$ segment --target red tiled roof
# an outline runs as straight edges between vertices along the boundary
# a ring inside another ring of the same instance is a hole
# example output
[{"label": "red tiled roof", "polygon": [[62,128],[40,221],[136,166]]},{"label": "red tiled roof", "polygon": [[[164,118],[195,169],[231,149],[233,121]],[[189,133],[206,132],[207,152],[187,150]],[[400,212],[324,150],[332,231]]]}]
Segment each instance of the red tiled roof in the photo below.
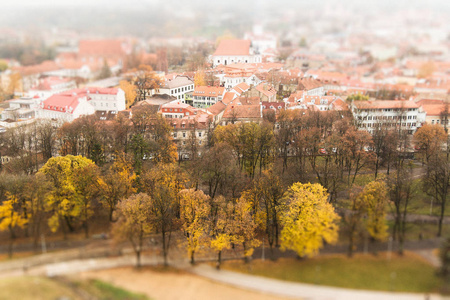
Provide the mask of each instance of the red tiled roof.
[{"label": "red tiled roof", "polygon": [[61,93],[62,94],[57,94],[53,95],[43,102],[43,109],[48,110],[50,110],[62,112],[67,112],[71,113],[75,110],[79,103],[78,99],[85,96],[86,95],[84,95]]},{"label": "red tiled roof", "polygon": [[224,94],[225,89],[224,87],[198,86],[196,87],[195,88],[193,94],[195,96],[203,96],[216,97],[220,96]]},{"label": "red tiled roof", "polygon": [[258,103],[258,105],[228,105],[224,113],[223,118],[227,118],[248,119],[260,119],[261,117],[261,107]]},{"label": "red tiled roof", "polygon": [[61,93],[62,94],[71,94],[75,93],[80,95],[89,93],[90,94],[105,94],[114,95],[118,93],[118,88],[106,88],[90,87],[86,87],[84,88],[74,89]]},{"label": "red tiled roof", "polygon": [[412,101],[392,100],[376,100],[374,101],[355,101],[353,102],[356,107],[360,109],[374,109],[395,108],[419,108],[418,104]]},{"label": "red tiled roof", "polygon": [[207,111],[214,115],[214,116],[218,114],[224,110],[225,110],[226,106],[222,101],[218,101],[218,102],[208,108]]},{"label": "red tiled roof", "polygon": [[81,40],[79,43],[79,55],[84,56],[123,56],[124,52],[121,45],[121,42],[117,40]]},{"label": "red tiled roof", "polygon": [[57,77],[51,76],[53,77],[48,77],[41,80],[40,81],[38,85],[32,88],[32,89],[39,90],[52,90],[55,85],[57,85],[69,82],[72,80],[68,78],[63,78]]},{"label": "red tiled roof", "polygon": [[234,87],[233,90],[237,92],[239,94],[241,94],[249,89],[250,87],[247,83],[243,82],[239,84]]},{"label": "red tiled roof", "polygon": [[299,83],[298,88],[300,90],[310,90],[318,88],[323,86],[321,82],[318,80],[311,78],[302,78]]},{"label": "red tiled roof", "polygon": [[44,61],[44,62],[34,65],[17,67],[13,68],[13,70],[17,70],[20,74],[25,75],[38,74],[51,71],[58,70],[59,66],[53,61]]},{"label": "red tiled roof", "polygon": [[222,102],[226,105],[232,101],[236,96],[236,94],[232,92],[226,92],[222,100]]},{"label": "red tiled roof", "polygon": [[440,112],[444,112],[446,108],[446,105],[444,104],[426,104],[422,105],[423,110],[425,111],[427,116],[438,116],[442,113]]},{"label": "red tiled roof", "polygon": [[228,56],[232,55],[241,56],[245,56],[250,55],[250,46],[251,42],[248,40],[227,39],[221,41],[214,54],[212,55],[217,56]]},{"label": "red tiled roof", "polygon": [[274,96],[277,93],[274,87],[270,85],[262,83],[256,87],[256,91],[257,90],[262,93],[268,97]]},{"label": "red tiled roof", "polygon": [[260,98],[258,97],[241,97],[235,100],[237,101],[233,101],[232,105],[233,104],[237,104],[238,102],[242,104],[243,105],[256,105],[260,104]]},{"label": "red tiled roof", "polygon": [[53,95],[43,102],[43,108],[48,110],[52,110],[72,113],[79,104],[78,98],[87,97],[88,94],[108,94],[112,95],[117,94],[118,90],[117,88],[102,88],[88,87],[90,88],[74,89]]}]

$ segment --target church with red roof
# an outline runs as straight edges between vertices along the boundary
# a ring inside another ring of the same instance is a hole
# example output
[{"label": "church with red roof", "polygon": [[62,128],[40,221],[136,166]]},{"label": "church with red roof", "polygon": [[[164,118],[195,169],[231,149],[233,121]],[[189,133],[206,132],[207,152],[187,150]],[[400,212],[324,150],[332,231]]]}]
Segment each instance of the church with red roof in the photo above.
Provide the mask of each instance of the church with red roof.
[{"label": "church with red roof", "polygon": [[221,41],[213,55],[211,56],[211,60],[214,67],[221,65],[227,65],[237,63],[261,63],[262,61],[261,55],[257,54],[252,47],[250,40],[226,39]]}]

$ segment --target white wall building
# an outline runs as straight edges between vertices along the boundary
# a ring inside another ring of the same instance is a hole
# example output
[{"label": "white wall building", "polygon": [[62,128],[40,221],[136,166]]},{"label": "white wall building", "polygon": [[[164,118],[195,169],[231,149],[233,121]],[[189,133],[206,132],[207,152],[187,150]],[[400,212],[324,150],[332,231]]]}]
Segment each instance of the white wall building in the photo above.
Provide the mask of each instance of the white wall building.
[{"label": "white wall building", "polygon": [[179,100],[181,100],[184,104],[184,102],[186,98],[185,94],[190,93],[194,91],[194,82],[191,80],[186,76],[177,76],[172,80],[167,82],[164,86],[159,89],[159,94],[167,94],[175,97]]},{"label": "white wall building", "polygon": [[42,102],[42,106],[39,114],[40,118],[47,119],[57,120],[63,122],[70,122],[78,118],[83,115],[90,115],[95,113],[95,109],[87,100],[87,95],[83,94],[79,95],[75,92],[71,93],[64,93],[56,94],[50,97],[46,100]]},{"label": "white wall building", "polygon": [[353,101],[351,105],[351,110],[359,128],[367,131],[371,133],[378,127],[382,126],[385,127],[400,128],[406,130],[410,134],[414,134],[417,129],[425,122],[426,114],[420,105],[412,101],[394,100],[377,100],[373,101]]},{"label": "white wall building", "polygon": [[211,57],[213,67],[220,65],[227,65],[235,63],[261,63],[262,59],[261,55],[255,54],[253,48],[251,48],[251,42],[248,40],[226,39],[227,40],[222,40],[214,53]]}]

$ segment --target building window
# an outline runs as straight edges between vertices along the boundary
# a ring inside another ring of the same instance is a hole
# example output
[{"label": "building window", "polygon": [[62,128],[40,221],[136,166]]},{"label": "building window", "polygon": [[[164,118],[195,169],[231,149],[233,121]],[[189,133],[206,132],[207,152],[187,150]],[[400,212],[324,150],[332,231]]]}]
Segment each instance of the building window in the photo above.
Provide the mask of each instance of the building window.
[{"label": "building window", "polygon": [[198,136],[201,137],[202,137],[202,132],[198,132]]},{"label": "building window", "polygon": [[186,136],[186,132],[182,132],[182,137],[185,138]]}]

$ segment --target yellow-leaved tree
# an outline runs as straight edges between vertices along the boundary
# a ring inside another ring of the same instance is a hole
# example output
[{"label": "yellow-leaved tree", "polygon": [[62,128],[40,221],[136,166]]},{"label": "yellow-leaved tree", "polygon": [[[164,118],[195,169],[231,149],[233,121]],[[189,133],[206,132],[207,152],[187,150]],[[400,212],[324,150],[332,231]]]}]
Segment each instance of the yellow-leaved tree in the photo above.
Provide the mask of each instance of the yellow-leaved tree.
[{"label": "yellow-leaved tree", "polygon": [[[84,209],[90,205],[84,202],[90,200],[89,196],[79,194],[76,187],[76,177],[81,168],[95,168],[95,163],[89,159],[79,156],[66,155],[62,157],[53,157],[38,171],[46,176],[47,180],[52,183],[52,189],[47,198],[45,204],[46,210],[52,214],[48,221],[48,225],[53,232],[57,231],[61,224],[66,224],[70,231],[74,231],[74,222],[85,219],[83,213],[89,211]],[[62,225],[64,235],[66,238],[66,227]]]},{"label": "yellow-leaved tree", "polygon": [[198,70],[195,74],[194,79],[194,83],[195,87],[201,86],[205,86],[206,84],[206,79],[205,81],[206,76],[204,71],[202,70]]},{"label": "yellow-leaved tree", "polygon": [[127,240],[131,243],[136,255],[136,266],[138,269],[141,265],[141,253],[143,249],[143,243],[144,239],[152,230],[151,224],[149,220],[152,201],[151,197],[144,193],[140,193],[123,200],[117,205],[117,210],[115,214],[118,221],[113,225],[112,230],[113,236],[116,241],[122,241]]},{"label": "yellow-leaved tree", "polygon": [[11,241],[9,247],[9,257],[13,256],[12,255],[12,248],[13,242],[16,236],[15,233],[15,229],[20,228],[24,228],[28,221],[24,214],[24,210],[20,209],[21,206],[17,197],[9,192],[6,192],[6,196],[7,200],[3,202],[0,206],[0,231],[9,230],[11,237]]},{"label": "yellow-leaved tree", "polygon": [[231,232],[235,239],[241,243],[243,247],[244,257],[245,261],[248,262],[253,253],[255,247],[257,247],[262,243],[256,237],[256,232],[257,226],[253,219],[251,214],[252,208],[251,202],[249,202],[243,197],[242,197],[234,203],[233,214],[234,218],[232,224]]},{"label": "yellow-leaved tree", "polygon": [[301,257],[310,256],[317,254],[319,249],[323,247],[324,241],[331,244],[336,243],[338,236],[338,224],[339,218],[331,204],[327,201],[328,195],[324,187],[319,184],[310,184],[295,183],[287,190],[284,201],[285,205],[283,211],[281,221],[283,228],[281,232],[281,250],[292,249]]},{"label": "yellow-leaved tree", "polygon": [[103,206],[109,210],[109,220],[112,221],[114,212],[119,201],[130,196],[136,192],[136,181],[137,177],[134,171],[132,161],[124,155],[117,155],[117,157],[113,164],[108,171],[103,177],[99,178],[98,182],[101,192],[101,202]]},{"label": "yellow-leaved tree", "polygon": [[200,248],[202,241],[206,241],[207,221],[210,211],[210,198],[200,190],[196,191],[193,189],[187,189],[180,192],[180,217],[184,234],[186,238],[188,254],[191,260],[191,264],[195,264],[194,255]]},{"label": "yellow-leaved tree", "polygon": [[134,84],[126,80],[122,80],[121,82],[120,80],[119,86],[124,92],[125,93],[126,107],[127,109],[134,104],[135,101],[137,96],[136,87]]},{"label": "yellow-leaved tree", "polygon": [[377,180],[371,182],[365,186],[362,192],[358,196],[359,201],[363,210],[365,211],[366,215],[366,220],[365,225],[366,229],[372,238],[382,241],[388,236],[386,218],[386,210],[389,199],[388,200],[387,189],[385,182],[381,180]]},{"label": "yellow-leaved tree", "polygon": [[168,255],[172,233],[179,226],[179,210],[180,196],[179,192],[184,189],[185,176],[181,169],[174,164],[158,164],[148,172],[141,175],[141,187],[143,191],[150,195],[152,201],[149,218],[151,226],[156,232],[161,234],[161,248],[164,260],[164,264],[168,266]]},{"label": "yellow-leaved tree", "polygon": [[218,254],[217,259],[217,263],[216,267],[219,269],[222,261],[222,252],[226,249],[230,249],[233,243],[239,243],[242,241],[234,239],[236,238],[231,233],[233,225],[233,207],[232,203],[228,203],[223,196],[218,196],[213,200],[212,205],[211,213],[209,219],[210,246]]}]

